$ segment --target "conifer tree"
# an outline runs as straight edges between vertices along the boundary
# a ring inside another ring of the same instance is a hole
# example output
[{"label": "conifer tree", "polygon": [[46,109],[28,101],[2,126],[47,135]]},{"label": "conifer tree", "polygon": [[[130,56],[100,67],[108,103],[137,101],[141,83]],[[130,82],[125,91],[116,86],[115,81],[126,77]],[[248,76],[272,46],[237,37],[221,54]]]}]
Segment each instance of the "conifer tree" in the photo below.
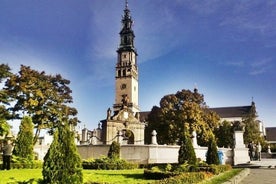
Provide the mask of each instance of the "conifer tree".
[{"label": "conifer tree", "polygon": [[120,158],[120,144],[118,142],[114,141],[113,141],[110,147],[108,154],[108,158],[112,159],[116,159]]},{"label": "conifer tree", "polygon": [[34,126],[31,117],[27,116],[24,116],[22,120],[19,129],[19,131],[14,150],[14,154],[19,157],[28,159],[29,161],[33,161],[34,157],[33,150],[33,128]]},{"label": "conifer tree", "polygon": [[192,143],[191,139],[187,133],[186,132],[182,138],[181,138],[180,142],[180,146],[178,158],[178,163],[181,164],[185,163],[186,161],[189,164],[196,164],[197,161],[194,149]]},{"label": "conifer tree", "polygon": [[216,141],[215,143],[215,139],[216,138],[212,137],[209,142],[208,147],[208,149],[206,157],[206,163],[210,165],[211,164],[213,164],[218,165],[219,163],[218,151]]},{"label": "conifer tree", "polygon": [[55,131],[54,135],[54,139],[44,159],[43,170],[42,172],[43,176],[43,181],[48,184],[64,184],[68,183],[81,184],[83,181],[82,166],[81,159],[78,153],[74,140],[74,133],[70,129],[68,123],[63,124],[65,125],[60,125]]}]

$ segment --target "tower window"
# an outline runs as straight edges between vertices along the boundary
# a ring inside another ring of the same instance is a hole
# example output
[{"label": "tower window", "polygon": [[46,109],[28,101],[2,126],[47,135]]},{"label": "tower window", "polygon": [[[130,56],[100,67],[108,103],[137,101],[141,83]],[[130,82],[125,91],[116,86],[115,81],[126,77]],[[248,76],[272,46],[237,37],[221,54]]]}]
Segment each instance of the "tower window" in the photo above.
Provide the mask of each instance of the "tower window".
[{"label": "tower window", "polygon": [[121,70],[118,70],[118,75],[117,73],[118,77],[121,77]]},{"label": "tower window", "polygon": [[126,76],[126,70],[124,68],[123,72],[123,76]]}]

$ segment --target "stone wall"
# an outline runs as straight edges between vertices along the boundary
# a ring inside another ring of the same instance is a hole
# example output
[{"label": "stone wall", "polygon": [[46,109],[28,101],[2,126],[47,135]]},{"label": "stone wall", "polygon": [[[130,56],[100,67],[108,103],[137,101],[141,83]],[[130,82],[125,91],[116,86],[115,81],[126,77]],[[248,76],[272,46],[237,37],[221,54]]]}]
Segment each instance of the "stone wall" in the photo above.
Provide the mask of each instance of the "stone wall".
[{"label": "stone wall", "polygon": [[[142,164],[159,163],[178,163],[178,156],[179,146],[173,145],[121,145],[121,158],[129,161]],[[100,158],[102,156],[107,156],[110,145],[81,145],[77,147],[82,159]],[[233,151],[229,148],[218,148],[223,154],[222,164],[233,164]],[[206,147],[195,147],[196,156],[202,160],[206,160],[205,156],[208,148]]]}]

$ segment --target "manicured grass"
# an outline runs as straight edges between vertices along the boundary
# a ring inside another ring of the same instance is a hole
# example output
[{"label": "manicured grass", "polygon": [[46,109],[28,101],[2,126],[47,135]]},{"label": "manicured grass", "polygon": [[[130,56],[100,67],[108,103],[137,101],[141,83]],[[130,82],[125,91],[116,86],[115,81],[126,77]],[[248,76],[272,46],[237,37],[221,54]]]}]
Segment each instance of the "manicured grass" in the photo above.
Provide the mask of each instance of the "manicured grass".
[{"label": "manicured grass", "polygon": [[[142,184],[155,182],[155,180],[144,180],[143,175],[144,169],[135,169],[133,170],[83,170],[84,179],[84,183],[90,183],[94,182],[99,183],[110,183],[114,184],[118,183],[122,184],[127,183],[138,184]],[[32,179],[35,181],[42,179],[42,169],[11,169],[13,170],[6,171],[0,170],[0,184],[7,184],[7,183],[28,181]],[[215,176],[209,180],[203,182],[200,184],[220,184],[228,180],[243,170],[241,169],[233,169],[217,176]]]},{"label": "manicured grass", "polygon": [[12,169],[10,170],[0,170],[0,184],[6,184],[11,182],[15,182],[21,181],[21,182],[30,180],[31,179],[36,179],[34,180],[42,179],[42,170],[40,169]]},{"label": "manicured grass", "polygon": [[[119,183],[123,184],[124,183],[134,183],[132,184],[139,183],[150,183],[156,181],[154,180],[144,180],[143,177],[143,169],[136,169],[132,170],[83,170],[84,179],[84,183],[94,182],[101,183],[110,183],[114,184]],[[42,178],[42,170],[40,169],[11,169],[13,170],[6,171],[0,170],[0,184],[6,184],[12,182],[18,182],[28,181],[31,179],[35,179],[33,180],[37,181]]]}]

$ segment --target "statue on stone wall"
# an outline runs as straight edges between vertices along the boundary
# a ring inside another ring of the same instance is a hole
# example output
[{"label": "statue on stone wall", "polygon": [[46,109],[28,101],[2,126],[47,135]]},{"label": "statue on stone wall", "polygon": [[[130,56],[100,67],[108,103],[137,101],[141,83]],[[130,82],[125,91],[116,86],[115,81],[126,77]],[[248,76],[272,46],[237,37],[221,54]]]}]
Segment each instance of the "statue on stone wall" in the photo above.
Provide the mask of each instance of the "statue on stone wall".
[{"label": "statue on stone wall", "polygon": [[243,122],[239,121],[234,121],[236,122],[233,122],[234,131],[244,131],[245,125]]},{"label": "statue on stone wall", "polygon": [[107,119],[110,120],[111,118],[111,114],[112,112],[110,108],[108,108],[107,113]]}]

